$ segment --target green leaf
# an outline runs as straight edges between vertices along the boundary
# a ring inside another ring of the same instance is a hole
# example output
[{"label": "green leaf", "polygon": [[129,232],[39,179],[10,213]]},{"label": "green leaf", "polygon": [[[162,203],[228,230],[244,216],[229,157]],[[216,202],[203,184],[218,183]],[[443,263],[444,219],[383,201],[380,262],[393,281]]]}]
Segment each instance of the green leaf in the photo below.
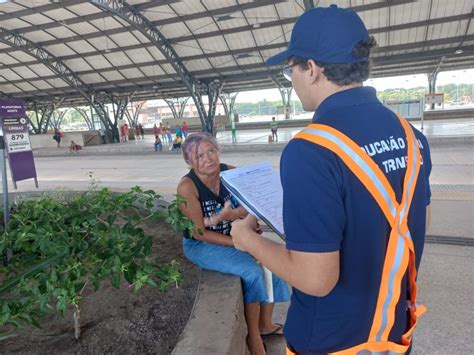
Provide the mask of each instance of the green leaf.
[{"label": "green leaf", "polygon": [[120,272],[116,272],[112,274],[110,279],[112,286],[118,289],[120,288],[121,280],[121,274]]},{"label": "green leaf", "polygon": [[158,289],[158,284],[152,279],[150,278],[145,282],[148,284],[154,287],[157,287]]},{"label": "green leaf", "polygon": [[102,281],[98,278],[96,278],[91,282],[93,282],[94,290],[95,292],[99,290],[101,282]]},{"label": "green leaf", "polygon": [[10,314],[10,309],[9,304],[5,302],[2,307],[2,316],[6,316],[4,317],[8,318]]},{"label": "green leaf", "polygon": [[8,322],[9,323],[13,325],[18,328],[23,328],[22,324],[18,321],[14,319],[9,319]]},{"label": "green leaf", "polygon": [[33,319],[30,315],[23,313],[18,316],[19,318],[24,320],[30,324],[33,324]]},{"label": "green leaf", "polygon": [[136,275],[137,269],[137,265],[133,262],[132,262],[128,264],[127,268],[124,272],[124,277],[126,281],[130,284],[131,284],[134,282]]},{"label": "green leaf", "polygon": [[47,267],[48,267],[56,262],[60,259],[62,255],[55,255],[31,267],[17,276],[13,278],[7,280],[2,284],[0,286],[0,294],[4,293],[9,291],[24,278],[28,278],[28,277],[32,276]]},{"label": "green leaf", "polygon": [[109,225],[115,224],[114,223],[116,219],[116,215],[110,215],[108,216],[107,217],[107,221]]}]

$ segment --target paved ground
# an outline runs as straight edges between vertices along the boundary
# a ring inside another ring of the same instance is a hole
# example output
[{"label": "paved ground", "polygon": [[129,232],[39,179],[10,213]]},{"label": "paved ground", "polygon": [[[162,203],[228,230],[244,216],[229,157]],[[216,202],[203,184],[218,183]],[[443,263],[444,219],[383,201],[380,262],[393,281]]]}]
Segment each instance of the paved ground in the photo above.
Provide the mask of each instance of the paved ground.
[{"label": "paved ground", "polygon": [[[126,144],[88,147],[77,155],[70,155],[63,149],[48,149],[35,152],[40,188],[49,190],[66,189],[86,189],[90,183],[90,176],[115,190],[126,190],[136,184],[162,193],[167,200],[171,199],[178,181],[188,170],[179,152],[150,152],[152,141],[150,136],[144,142],[131,142]],[[474,260],[473,247],[435,244],[427,244],[420,272],[420,301],[428,305],[429,311],[423,318],[415,336],[413,354],[471,354],[474,343],[472,339],[474,290],[473,281]],[[444,127],[452,133],[458,133],[458,139],[436,141],[431,145],[433,168],[431,179],[433,196],[432,201],[432,222],[427,234],[464,239],[474,238],[474,159],[472,120]],[[279,168],[279,158],[283,145],[253,144],[266,136],[266,130],[243,132],[241,138],[246,140],[246,144],[240,143],[236,146],[225,146],[221,161],[238,166],[267,159],[275,168]],[[283,340],[277,337],[268,342],[269,354],[283,354]],[[35,185],[30,181],[18,182],[20,191],[33,190]],[[284,321],[286,306],[278,306],[275,318],[280,322]],[[288,140],[293,130],[289,128],[280,140]],[[223,133],[219,139],[225,142],[227,133]],[[437,138],[434,133],[429,138]],[[433,125],[432,132],[436,131]]]}]

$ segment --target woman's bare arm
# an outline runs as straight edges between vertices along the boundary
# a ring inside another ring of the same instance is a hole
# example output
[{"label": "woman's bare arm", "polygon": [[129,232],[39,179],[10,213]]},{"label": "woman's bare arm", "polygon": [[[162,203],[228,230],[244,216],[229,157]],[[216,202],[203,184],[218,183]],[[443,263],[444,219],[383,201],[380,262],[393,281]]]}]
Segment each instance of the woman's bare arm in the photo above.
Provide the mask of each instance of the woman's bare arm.
[{"label": "woman's bare arm", "polygon": [[[204,217],[201,208],[201,206],[196,188],[191,179],[184,177],[178,185],[177,192],[178,194],[186,199],[187,203],[180,204],[180,209],[185,216],[191,219],[196,226],[196,228],[193,232],[193,237],[198,240],[204,241],[210,243],[229,246],[233,246],[232,238],[223,234],[211,231],[206,229],[204,223]],[[197,231],[202,230],[202,235]]]}]

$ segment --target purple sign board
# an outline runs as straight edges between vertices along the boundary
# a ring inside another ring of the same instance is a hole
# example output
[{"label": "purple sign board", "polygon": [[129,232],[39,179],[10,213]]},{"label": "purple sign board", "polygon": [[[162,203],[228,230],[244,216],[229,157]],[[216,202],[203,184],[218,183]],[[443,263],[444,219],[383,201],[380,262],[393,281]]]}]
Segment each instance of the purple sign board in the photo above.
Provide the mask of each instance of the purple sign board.
[{"label": "purple sign board", "polygon": [[28,121],[25,110],[23,100],[15,99],[2,99],[0,102],[0,117],[2,124],[6,152],[8,156],[12,178],[15,188],[17,181],[34,178],[36,183],[37,176],[29,136],[28,125]]}]

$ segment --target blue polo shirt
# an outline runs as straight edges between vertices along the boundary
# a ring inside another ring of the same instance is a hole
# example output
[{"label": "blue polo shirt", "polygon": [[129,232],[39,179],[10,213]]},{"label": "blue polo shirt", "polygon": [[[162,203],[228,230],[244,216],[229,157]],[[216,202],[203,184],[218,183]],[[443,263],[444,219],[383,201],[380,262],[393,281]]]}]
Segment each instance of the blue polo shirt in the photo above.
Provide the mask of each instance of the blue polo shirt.
[{"label": "blue polo shirt", "polygon": [[[389,224],[375,200],[357,178],[335,154],[325,148],[301,139],[292,139],[282,153],[280,167],[284,196],[283,215],[287,249],[305,252],[325,252],[340,251],[340,278],[334,289],[326,297],[314,297],[293,288],[292,300],[285,325],[285,335],[288,342],[296,351],[322,353],[343,350],[367,341],[374,315],[390,228]],[[395,114],[384,106],[376,97],[376,91],[370,87],[358,87],[334,94],[324,100],[315,113],[313,122],[331,126],[349,137],[364,149],[386,175],[397,196],[397,201],[401,200],[405,172],[406,142],[405,133]],[[409,214],[408,223],[415,247],[417,268],[423,251],[426,219],[426,207],[430,202],[430,192],[428,180],[431,169],[430,155],[427,140],[419,131],[415,130],[423,159]],[[405,275],[400,299],[396,311],[396,320],[389,337],[391,341],[400,342],[401,336],[407,329],[406,299],[408,282]]]}]

